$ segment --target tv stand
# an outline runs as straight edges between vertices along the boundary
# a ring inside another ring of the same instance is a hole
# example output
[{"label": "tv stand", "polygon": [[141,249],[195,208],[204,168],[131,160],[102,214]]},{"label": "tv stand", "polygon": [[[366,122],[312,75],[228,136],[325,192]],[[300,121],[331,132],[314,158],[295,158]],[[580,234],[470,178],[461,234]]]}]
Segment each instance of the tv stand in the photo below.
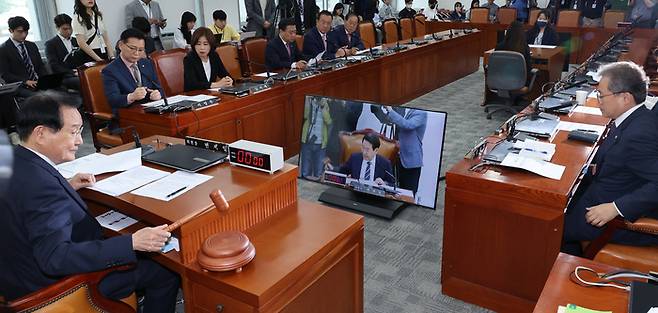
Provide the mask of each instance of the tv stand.
[{"label": "tv stand", "polygon": [[319,201],[348,209],[365,213],[389,219],[391,219],[398,214],[401,210],[407,206],[406,203],[356,192],[342,188],[330,187],[319,196]]}]

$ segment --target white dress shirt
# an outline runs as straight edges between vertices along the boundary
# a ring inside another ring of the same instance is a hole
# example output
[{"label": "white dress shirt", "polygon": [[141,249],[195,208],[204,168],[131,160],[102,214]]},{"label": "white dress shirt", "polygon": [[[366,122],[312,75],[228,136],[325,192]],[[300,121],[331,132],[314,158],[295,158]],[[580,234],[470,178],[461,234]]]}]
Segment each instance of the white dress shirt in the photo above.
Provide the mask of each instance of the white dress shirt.
[{"label": "white dress shirt", "polygon": [[71,41],[71,37],[67,38],[65,38],[58,33],[57,35],[61,40],[66,48],[68,53],[69,53],[73,50],[73,46]]},{"label": "white dress shirt", "polygon": [[[375,170],[376,156],[370,161],[368,161],[364,158],[362,162],[359,180],[367,183],[374,184],[375,178]],[[371,162],[370,167],[370,179],[368,180],[365,179],[365,174],[368,162]]]},{"label": "white dress shirt", "polygon": [[212,83],[210,80],[211,72],[211,66],[209,58],[207,61],[201,61],[204,69],[204,71],[208,81]]},{"label": "white dress shirt", "polygon": [[[140,3],[145,11],[147,16],[147,19],[149,19],[153,18],[152,15],[150,4],[151,3],[147,4],[143,1],[140,1]],[[151,37],[154,38],[158,37],[157,29],[159,26],[155,24],[151,24],[150,27],[151,27],[150,34]]]}]

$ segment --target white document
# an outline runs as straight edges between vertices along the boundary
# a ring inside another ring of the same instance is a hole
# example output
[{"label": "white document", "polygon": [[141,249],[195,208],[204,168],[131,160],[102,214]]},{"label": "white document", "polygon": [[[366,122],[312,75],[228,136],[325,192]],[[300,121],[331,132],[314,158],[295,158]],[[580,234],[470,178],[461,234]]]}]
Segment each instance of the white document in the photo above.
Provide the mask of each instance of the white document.
[{"label": "white document", "polygon": [[555,164],[541,160],[525,157],[512,153],[508,153],[504,160],[502,161],[501,165],[504,166],[522,169],[529,171],[544,177],[550,178],[556,180],[560,180],[565,168],[564,166]]},{"label": "white document", "polygon": [[277,73],[275,72],[269,72],[269,75],[268,74],[268,72],[262,72],[264,73],[260,73],[253,75],[257,77],[262,77],[267,78],[268,76],[272,76],[277,75]]},{"label": "white document", "polygon": [[572,111],[574,112],[587,114],[594,115],[602,116],[602,111],[599,109],[601,108],[593,107],[582,106],[578,106]]},{"label": "white document", "polygon": [[212,178],[212,176],[181,171],[177,171],[163,178],[148,184],[131,192],[133,194],[141,196],[148,197],[164,201],[169,201],[179,196],[199,185]]},{"label": "white document", "polygon": [[354,61],[360,61],[366,57],[368,56],[364,55],[352,55],[354,56],[350,56],[346,57],[347,60]]},{"label": "white document", "polygon": [[594,81],[599,82],[602,77],[596,72],[590,71],[586,73],[586,76],[591,76]]},{"label": "white document", "polygon": [[581,123],[577,123],[564,121],[560,121],[560,122],[557,127],[558,130],[569,131],[576,130],[580,130],[593,131],[600,135],[605,131],[605,126],[588,124]]},{"label": "white document", "polygon": [[112,210],[109,211],[104,213],[96,217],[97,220],[102,227],[110,229],[117,232],[131,225],[136,224],[137,220],[118,212]]},{"label": "white document", "polygon": [[159,170],[144,166],[139,166],[98,182],[89,188],[90,189],[113,196],[118,196],[166,176],[170,174],[165,171]]},{"label": "white document", "polygon": [[[185,100],[187,100],[191,97],[184,95],[175,95],[177,96],[172,96],[167,98],[168,103],[170,104]],[[141,105],[144,107],[155,107],[164,105],[164,100],[162,99],[160,100],[154,101],[143,104]]]},{"label": "white document", "polygon": [[554,45],[527,45],[531,48],[535,48],[552,49],[558,47]]},{"label": "white document", "polygon": [[309,66],[313,66],[322,60],[322,57],[325,52],[326,51],[322,51],[313,58],[310,59],[307,65]]},{"label": "white document", "polygon": [[548,143],[535,140],[527,140],[523,141],[518,141],[514,143],[514,148],[520,149],[519,156],[533,158],[545,161],[550,161],[555,152],[556,145],[552,143]]},{"label": "white document", "polygon": [[195,101],[199,102],[208,100],[212,99],[216,99],[217,97],[210,95],[198,94],[200,95],[193,96],[189,96],[187,100]]},{"label": "white document", "polygon": [[649,110],[652,110],[658,101],[658,97],[648,96],[647,94],[644,104]]},{"label": "white document", "polygon": [[[360,55],[365,53],[369,53],[370,51],[370,49],[362,49],[364,50],[360,50],[356,52],[356,55]],[[372,48],[373,51],[375,51],[382,48],[382,47],[380,44],[379,46],[373,47]]]},{"label": "white document", "polygon": [[58,165],[57,168],[64,178],[70,178],[79,173],[87,173],[97,175],[105,173],[125,171],[136,167],[141,166],[141,147],[129,150],[120,152],[109,155],[107,155],[96,153],[79,158],[75,160]]}]

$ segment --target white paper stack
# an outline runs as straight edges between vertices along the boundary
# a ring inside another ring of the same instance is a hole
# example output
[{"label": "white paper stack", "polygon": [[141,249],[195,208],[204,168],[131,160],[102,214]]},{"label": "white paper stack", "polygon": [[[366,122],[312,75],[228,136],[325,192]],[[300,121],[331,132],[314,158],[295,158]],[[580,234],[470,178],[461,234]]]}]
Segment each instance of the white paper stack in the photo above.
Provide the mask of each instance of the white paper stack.
[{"label": "white paper stack", "polygon": [[112,172],[118,172],[128,170],[142,165],[141,160],[141,148],[133,149],[109,155],[107,155],[96,153],[79,158],[75,160],[58,165],[57,168],[64,178],[70,178],[79,173],[87,173],[95,175]]},{"label": "white paper stack", "polygon": [[148,184],[131,192],[131,194],[152,198],[164,201],[169,201],[181,195],[199,185],[212,178],[212,176],[181,171],[177,171],[163,178]]},{"label": "white paper stack", "polygon": [[519,152],[519,156],[537,159],[545,161],[550,161],[555,152],[556,145],[552,143],[543,142],[535,140],[527,140],[523,141],[516,141],[513,147],[520,150]]},{"label": "white paper stack", "polygon": [[522,169],[529,171],[542,176],[556,180],[560,180],[565,168],[564,166],[555,164],[545,161],[533,158],[521,156],[517,154],[509,153],[502,162],[501,165],[504,166]]},{"label": "white paper stack", "polygon": [[117,211],[111,210],[96,217],[97,220],[102,227],[110,229],[118,232],[119,231],[131,225],[135,224],[138,221]]},{"label": "white paper stack", "polygon": [[108,178],[98,182],[89,188],[112,196],[118,196],[169,175],[168,172],[151,168],[144,166],[140,166]]}]

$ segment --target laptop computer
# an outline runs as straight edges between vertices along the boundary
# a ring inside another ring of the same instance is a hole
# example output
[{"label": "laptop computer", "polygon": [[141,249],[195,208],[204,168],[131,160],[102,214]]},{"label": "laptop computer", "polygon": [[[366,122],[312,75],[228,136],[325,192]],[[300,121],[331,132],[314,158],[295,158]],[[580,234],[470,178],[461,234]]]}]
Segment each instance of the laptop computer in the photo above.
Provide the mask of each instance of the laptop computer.
[{"label": "laptop computer", "polygon": [[0,86],[0,95],[9,94],[11,94],[15,92],[22,84],[22,82],[16,82],[12,83],[9,83],[1,85]]},{"label": "laptop computer", "polygon": [[573,100],[567,100],[559,98],[553,97],[546,97],[540,104],[539,102],[538,108],[543,111],[549,112],[564,113],[568,113],[577,106],[577,102]]},{"label": "laptop computer", "polygon": [[66,73],[52,73],[54,74],[42,75],[44,76],[39,76],[37,84],[37,90],[43,90],[54,89],[59,88],[62,84],[63,78]]},{"label": "laptop computer", "polygon": [[235,95],[241,95],[249,92],[251,88],[262,85],[261,83],[249,82],[245,82],[243,83],[233,85],[235,86],[227,87],[223,87],[219,89],[222,93],[230,94]]},{"label": "laptop computer", "polygon": [[557,127],[559,123],[559,119],[531,118],[526,118],[516,123],[515,127],[515,131],[523,132],[536,137],[549,138],[557,131]]},{"label": "laptop computer", "polygon": [[502,140],[501,142],[497,143],[495,147],[488,153],[483,156],[484,160],[496,163],[501,163],[509,153],[511,153],[515,150],[513,149],[514,141]]},{"label": "laptop computer", "polygon": [[187,145],[174,145],[142,157],[143,160],[149,162],[176,169],[191,172],[196,172],[225,161],[227,154],[222,152],[214,151]]}]

